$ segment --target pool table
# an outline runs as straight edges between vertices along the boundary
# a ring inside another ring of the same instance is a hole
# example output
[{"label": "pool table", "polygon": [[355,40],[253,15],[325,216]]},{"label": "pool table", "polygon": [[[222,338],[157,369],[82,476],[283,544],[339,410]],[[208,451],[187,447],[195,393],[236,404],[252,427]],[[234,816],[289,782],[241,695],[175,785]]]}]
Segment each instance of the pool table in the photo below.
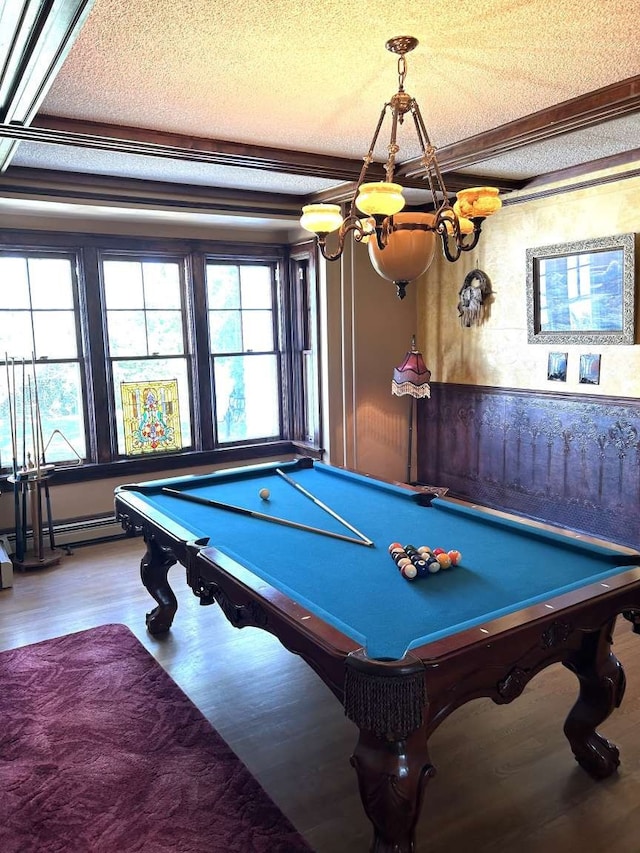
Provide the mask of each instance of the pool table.
[{"label": "pool table", "polygon": [[[372,851],[406,853],[415,849],[415,829],[427,780],[436,772],[428,753],[428,737],[451,712],[474,697],[489,697],[498,704],[516,700],[532,677],[549,665],[560,661],[578,676],[578,697],[563,727],[577,762],[597,779],[610,775],[619,764],[618,749],[595,730],[622,701],[625,683],[623,668],[610,649],[616,616],[623,613],[640,633],[640,555],[631,549],[463,502],[301,458],[290,462],[257,465],[121,487],[115,491],[116,512],[126,530],[143,534],[147,548],[141,563],[142,582],[158,604],[146,617],[150,633],[169,631],[178,605],[167,575],[177,561],[185,566],[187,582],[202,604],[217,604],[236,627],[251,625],[273,632],[288,650],[300,655],[328,685],[360,732],[351,760],[356,772],[363,805],[374,831]],[[411,580],[404,578],[388,552],[391,542],[460,551],[460,564]]]}]

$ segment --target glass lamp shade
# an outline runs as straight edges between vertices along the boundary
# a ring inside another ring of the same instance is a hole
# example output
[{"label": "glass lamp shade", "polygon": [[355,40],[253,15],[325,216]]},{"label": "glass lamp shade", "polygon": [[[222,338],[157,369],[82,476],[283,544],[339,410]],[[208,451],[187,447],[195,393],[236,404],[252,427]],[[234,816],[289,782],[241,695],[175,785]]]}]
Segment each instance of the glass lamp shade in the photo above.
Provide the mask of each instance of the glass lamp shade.
[{"label": "glass lamp shade", "polygon": [[456,193],[457,199],[453,206],[454,210],[457,215],[471,219],[475,217],[487,217],[499,210],[502,205],[498,189],[493,187],[476,187],[463,190]]},{"label": "glass lamp shade", "polygon": [[[435,253],[436,239],[433,231],[420,229],[394,230],[389,234],[386,246],[380,250],[376,239],[371,239],[368,244],[370,260],[377,273],[383,278],[396,283],[413,281],[425,272],[431,264]],[[406,212],[397,214],[393,218],[394,225],[409,224],[433,225],[436,217],[430,213]]]},{"label": "glass lamp shade", "polygon": [[402,210],[405,204],[401,185],[385,182],[362,183],[359,189],[359,193],[356,199],[356,205],[359,210],[369,216],[379,215],[384,216],[391,216]]},{"label": "glass lamp shade", "polygon": [[[465,235],[474,232],[474,225],[472,221],[459,214],[457,214],[461,234]],[[446,230],[448,235],[453,235],[454,231],[453,226],[449,220],[445,220],[445,224]],[[456,212],[454,203],[454,212]]]},{"label": "glass lamp shade", "polygon": [[339,205],[333,204],[313,204],[302,207],[303,214],[300,220],[300,224],[304,229],[317,234],[325,234],[336,230],[342,225],[343,219]]}]

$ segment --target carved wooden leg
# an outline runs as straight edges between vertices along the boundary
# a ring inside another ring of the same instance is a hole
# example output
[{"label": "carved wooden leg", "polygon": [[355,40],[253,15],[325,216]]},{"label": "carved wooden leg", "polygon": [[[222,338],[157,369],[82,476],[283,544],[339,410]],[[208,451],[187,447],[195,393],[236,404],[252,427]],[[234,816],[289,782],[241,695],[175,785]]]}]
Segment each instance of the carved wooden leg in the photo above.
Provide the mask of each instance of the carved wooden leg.
[{"label": "carved wooden leg", "polygon": [[159,605],[146,615],[146,623],[150,634],[160,634],[169,630],[178,607],[177,600],[168,582],[168,571],[177,561],[170,549],[160,546],[153,537],[145,538],[147,549],[141,561],[140,568],[142,583]]},{"label": "carved wooden leg", "polygon": [[633,633],[640,633],[640,611],[636,610],[629,610],[627,611],[623,611],[623,617],[633,624]]},{"label": "carved wooden leg", "polygon": [[374,828],[374,838],[371,848],[372,853],[411,853],[415,850],[414,835],[422,804],[425,782],[435,774],[435,769],[430,763],[425,732],[421,729],[401,741],[385,741],[366,731],[361,731],[351,762],[357,772],[360,793],[365,811]]},{"label": "carved wooden leg", "polygon": [[596,732],[596,727],[603,722],[622,701],[626,684],[624,671],[620,662],[611,651],[612,635],[615,618],[599,631],[585,634],[580,648],[573,659],[564,664],[577,674],[580,684],[579,698],[567,717],[564,730],[578,763],[595,778],[605,778],[615,771],[619,764],[618,748]]},{"label": "carved wooden leg", "polygon": [[375,853],[412,853],[414,849],[414,834],[422,803],[425,781],[436,772],[429,759],[426,730],[428,714],[424,666],[421,661],[408,655],[400,661],[370,660],[361,649],[348,656],[346,663],[344,701],[346,715],[359,727],[360,735],[351,762],[356,771],[364,809],[374,828],[374,838],[371,850]]}]

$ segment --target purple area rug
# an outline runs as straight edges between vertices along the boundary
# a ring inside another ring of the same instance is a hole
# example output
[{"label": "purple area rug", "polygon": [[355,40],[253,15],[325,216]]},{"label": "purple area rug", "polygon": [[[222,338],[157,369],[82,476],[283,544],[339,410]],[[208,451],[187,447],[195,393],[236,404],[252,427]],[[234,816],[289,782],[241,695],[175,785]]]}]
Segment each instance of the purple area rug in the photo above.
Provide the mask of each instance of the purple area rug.
[{"label": "purple area rug", "polygon": [[124,625],[109,625],[0,653],[0,852],[5,853],[205,853],[292,853],[311,849],[203,715]]}]

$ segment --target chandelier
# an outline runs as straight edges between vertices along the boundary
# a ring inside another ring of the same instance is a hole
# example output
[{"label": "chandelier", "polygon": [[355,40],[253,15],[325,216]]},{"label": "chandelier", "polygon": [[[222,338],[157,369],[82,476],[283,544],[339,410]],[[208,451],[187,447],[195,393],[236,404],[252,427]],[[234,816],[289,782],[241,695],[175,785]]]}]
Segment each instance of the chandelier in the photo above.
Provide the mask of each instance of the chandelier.
[{"label": "chandelier", "polygon": [[[367,243],[371,262],[378,275],[396,284],[398,296],[404,298],[406,285],[428,269],[434,257],[437,235],[441,238],[444,257],[451,262],[457,261],[463,252],[469,252],[478,245],[483,220],[501,207],[497,187],[476,187],[458,191],[455,203],[451,204],[436,156],[436,150],[431,143],[417,101],[403,89],[407,68],[406,55],[418,45],[418,40],[409,36],[399,36],[386,42],[385,48],[398,56],[398,91],[383,108],[345,217],[337,204],[320,203],[303,206],[300,222],[303,228],[316,234],[318,247],[327,261],[337,260],[343,254],[347,235],[352,232],[356,242]],[[433,210],[429,212],[402,212],[405,205],[402,186],[394,182],[397,154],[400,149],[397,140],[398,125],[402,125],[407,114],[412,116],[422,154],[420,161],[430,192]],[[374,155],[374,151],[387,111],[391,113],[391,128],[387,159],[384,167],[386,180],[367,183],[365,179]],[[332,252],[327,246],[327,235],[337,231],[337,248]]]}]

